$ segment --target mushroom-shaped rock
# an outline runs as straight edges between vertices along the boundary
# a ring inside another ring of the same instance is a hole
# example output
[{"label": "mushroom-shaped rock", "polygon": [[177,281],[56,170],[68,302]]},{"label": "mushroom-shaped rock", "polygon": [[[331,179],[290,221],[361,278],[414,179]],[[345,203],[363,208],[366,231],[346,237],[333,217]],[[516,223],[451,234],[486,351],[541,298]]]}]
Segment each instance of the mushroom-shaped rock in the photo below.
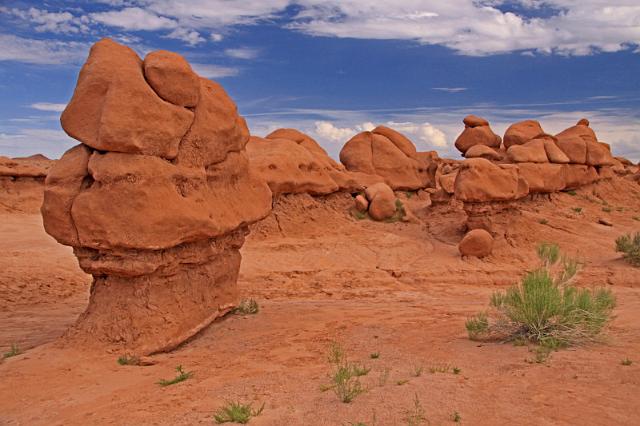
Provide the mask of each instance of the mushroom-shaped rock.
[{"label": "mushroom-shaped rock", "polygon": [[539,122],[534,120],[526,120],[512,124],[506,131],[504,135],[503,142],[506,149],[513,145],[521,145],[533,139],[538,135],[544,132]]},{"label": "mushroom-shaped rock", "polygon": [[356,135],[345,144],[340,153],[340,160],[349,171],[381,176],[390,187],[397,190],[414,190],[426,187],[433,183],[435,170],[434,163],[429,156],[424,156],[416,152],[415,147],[407,138],[395,131],[386,127],[380,126],[372,132],[363,132]]},{"label": "mushroom-shaped rock", "polygon": [[375,220],[384,220],[392,217],[396,211],[396,198],[392,189],[386,183],[378,183],[365,189],[365,195],[369,202],[369,215]]},{"label": "mushroom-shaped rock", "polygon": [[491,148],[485,145],[475,145],[468,149],[464,154],[465,158],[484,158],[488,160],[495,161],[500,161],[504,159],[504,152],[499,151],[493,148]]},{"label": "mushroom-shaped rock", "polygon": [[290,139],[277,139],[273,138],[267,139],[252,136],[247,146],[247,151],[252,168],[261,178],[267,182],[274,195],[289,193],[308,193],[314,195],[323,195],[335,192],[340,188],[330,176],[327,171],[311,152],[301,145]]},{"label": "mushroom-shaped rock", "polygon": [[473,229],[466,234],[459,244],[458,248],[461,255],[464,256],[474,256],[480,258],[490,255],[492,251],[494,240],[491,234],[487,231],[483,229]]},{"label": "mushroom-shaped rock", "polygon": [[548,162],[548,159],[545,148],[544,141],[540,139],[535,139],[520,145],[512,145],[507,150],[507,155],[510,160],[516,163],[529,162],[540,163],[544,163]]},{"label": "mushroom-shaped rock", "polygon": [[[89,305],[69,335],[125,348],[139,354],[170,350],[191,337],[214,320],[232,309],[238,296],[236,282],[240,264],[240,250],[249,225],[266,216],[271,208],[271,194],[266,184],[251,174],[244,147],[248,139],[248,131],[235,106],[220,86],[198,79],[199,95],[193,112],[182,106],[165,102],[149,85],[142,74],[142,62],[133,51],[110,40],[102,40],[92,47],[88,60],[81,70],[76,91],[61,120],[65,130],[83,143],[69,150],[53,167],[46,180],[42,213],[45,230],[62,244],[71,245],[82,269],[94,276]],[[173,87],[182,83],[181,76],[167,72],[155,83]],[[179,131],[162,131],[168,127],[183,127],[171,119],[186,117],[184,129]],[[202,134],[185,145],[188,127]],[[156,68],[172,69],[173,60],[168,65],[157,64]],[[149,114],[157,114],[154,120],[149,121]],[[153,60],[162,62],[162,54]]]},{"label": "mushroom-shaped rock", "polygon": [[183,57],[173,52],[160,50],[149,53],[145,58],[143,64],[145,77],[149,84],[161,98],[173,104],[188,107],[194,107],[198,104],[198,100],[200,91],[200,79]]},{"label": "mushroom-shaped rock", "polygon": [[471,115],[463,120],[465,127],[464,131],[459,135],[455,142],[455,147],[464,154],[472,147],[476,145],[483,145],[494,148],[499,148],[501,143],[501,138],[492,131],[487,120]]},{"label": "mushroom-shaped rock", "polygon": [[517,166],[513,165],[497,165],[485,159],[479,158],[475,158],[466,160],[462,163],[455,181],[454,189],[456,198],[464,202],[474,202],[505,201],[518,199],[527,195],[529,191],[528,184],[519,174]]}]

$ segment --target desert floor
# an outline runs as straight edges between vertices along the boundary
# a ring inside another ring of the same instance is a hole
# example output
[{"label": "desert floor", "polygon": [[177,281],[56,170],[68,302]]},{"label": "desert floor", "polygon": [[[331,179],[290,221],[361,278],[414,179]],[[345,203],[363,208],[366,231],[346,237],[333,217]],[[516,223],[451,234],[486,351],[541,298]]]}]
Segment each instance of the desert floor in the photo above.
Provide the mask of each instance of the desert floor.
[{"label": "desert floor", "polygon": [[[566,193],[521,203],[519,213],[514,213],[506,238],[499,238],[493,254],[485,260],[459,258],[456,245],[461,237],[464,215],[456,205],[436,205],[420,216],[424,223],[376,223],[349,216],[350,195],[336,195],[322,200],[304,196],[282,197],[270,217],[254,227],[245,245],[239,283],[243,296],[258,299],[261,311],[255,315],[229,315],[174,352],[155,356],[152,366],[119,366],[117,351],[105,352],[67,344],[60,337],[86,305],[90,278],[79,269],[70,248],[59,245],[45,233],[38,214],[0,214],[0,349],[5,353],[14,342],[25,352],[0,362],[0,425],[175,425],[212,424],[215,410],[231,399],[265,406],[263,413],[249,422],[253,425],[347,425],[360,422],[370,425],[403,425],[417,398],[430,425],[452,424],[455,411],[467,425],[640,425],[640,271],[625,264],[613,249],[616,236],[640,229],[640,187],[604,181],[571,195]],[[527,347],[469,341],[464,326],[467,317],[486,308],[491,293],[512,283],[536,265],[535,248],[540,241],[556,241],[566,253],[580,257],[586,263],[576,282],[582,286],[604,285],[612,289],[619,303],[604,342],[555,352],[545,363],[530,362],[534,355]],[[329,382],[328,350],[332,342],[340,342],[351,359],[372,368],[361,380],[368,390],[349,404],[341,403],[333,392],[320,389]],[[169,387],[159,387],[157,380],[174,376],[177,364],[194,373],[193,378]],[[599,217],[609,217],[614,227],[596,224]],[[601,210],[605,201],[612,207],[609,213]],[[620,364],[627,357],[633,365]]]}]

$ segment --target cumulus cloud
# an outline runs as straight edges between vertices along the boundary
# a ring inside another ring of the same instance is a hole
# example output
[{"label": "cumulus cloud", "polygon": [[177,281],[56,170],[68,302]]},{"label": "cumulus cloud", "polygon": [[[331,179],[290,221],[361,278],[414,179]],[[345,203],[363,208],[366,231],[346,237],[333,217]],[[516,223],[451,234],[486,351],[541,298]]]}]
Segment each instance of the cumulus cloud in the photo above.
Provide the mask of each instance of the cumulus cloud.
[{"label": "cumulus cloud", "polygon": [[191,65],[194,70],[198,74],[203,77],[212,79],[217,78],[231,77],[239,74],[239,69],[231,67],[227,67],[209,64],[204,64],[192,63]]},{"label": "cumulus cloud", "polygon": [[0,34],[0,61],[15,61],[33,64],[59,64],[78,63],[86,58],[89,47],[88,43],[69,41],[43,40],[32,39],[20,37],[8,34]]},{"label": "cumulus cloud", "polygon": [[53,12],[32,7],[26,10],[15,8],[0,7],[0,12],[17,19],[25,21],[32,25],[34,29],[38,32],[76,33],[88,31],[87,19],[82,17],[77,17],[67,11]]},{"label": "cumulus cloud", "polygon": [[129,30],[147,30],[151,31],[165,29],[172,29],[177,27],[177,21],[156,14],[145,9],[137,7],[130,7],[119,10],[95,13],[88,14],[90,18],[95,21],[105,25],[113,26]]},{"label": "cumulus cloud", "polygon": [[61,112],[66,108],[66,104],[52,103],[42,102],[38,102],[40,103],[34,103],[30,105],[31,108],[42,111],[48,111]]},{"label": "cumulus cloud", "polygon": [[205,41],[205,40],[197,31],[181,28],[177,28],[166,36],[170,38],[181,40],[192,46],[194,46]]},{"label": "cumulus cloud", "polygon": [[349,139],[358,133],[364,131],[369,131],[376,127],[374,124],[370,122],[363,123],[353,127],[347,127],[341,128],[328,121],[316,121],[315,126],[314,133],[322,139],[337,143],[344,143]]}]

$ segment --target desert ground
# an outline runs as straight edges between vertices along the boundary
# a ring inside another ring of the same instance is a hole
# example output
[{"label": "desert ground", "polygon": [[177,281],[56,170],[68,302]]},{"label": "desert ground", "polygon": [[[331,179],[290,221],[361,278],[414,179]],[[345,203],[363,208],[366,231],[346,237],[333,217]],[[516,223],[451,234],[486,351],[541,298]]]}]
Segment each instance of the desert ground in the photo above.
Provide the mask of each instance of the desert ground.
[{"label": "desert ground", "polygon": [[[227,314],[173,352],[151,356],[152,366],[122,366],[116,362],[121,353],[68,343],[61,337],[87,305],[91,277],[80,270],[71,248],[60,245],[45,233],[38,211],[0,213],[0,346],[5,352],[15,343],[23,352],[0,362],[0,425],[174,425],[213,424],[213,413],[227,401],[241,401],[265,408],[251,425],[403,425],[415,410],[416,400],[430,425],[453,424],[455,414],[462,425],[634,425],[640,421],[640,274],[615,252],[615,237],[639,229],[640,187],[632,181],[618,178],[585,186],[574,192],[543,195],[519,202],[505,238],[497,238],[492,255],[483,259],[461,258],[456,245],[464,234],[465,213],[454,199],[419,211],[418,221],[390,223],[358,220],[351,215],[352,197],[344,192],[316,198],[306,194],[277,196],[270,216],[252,226],[243,249],[239,281],[242,297],[257,299],[261,310],[255,315]],[[464,325],[467,317],[486,308],[491,293],[514,283],[536,264],[535,246],[542,241],[557,242],[563,250],[585,263],[576,283],[582,287],[607,286],[617,297],[615,317],[601,342],[555,351],[546,362],[536,363],[529,348],[506,343],[469,341]],[[349,358],[372,369],[361,381],[367,390],[348,404],[341,403],[333,392],[325,388],[332,370],[326,357],[333,342],[341,344]],[[173,386],[159,387],[158,380],[173,377],[178,364],[194,376]],[[596,223],[605,216],[614,226]],[[623,366],[624,358],[634,362]]]}]

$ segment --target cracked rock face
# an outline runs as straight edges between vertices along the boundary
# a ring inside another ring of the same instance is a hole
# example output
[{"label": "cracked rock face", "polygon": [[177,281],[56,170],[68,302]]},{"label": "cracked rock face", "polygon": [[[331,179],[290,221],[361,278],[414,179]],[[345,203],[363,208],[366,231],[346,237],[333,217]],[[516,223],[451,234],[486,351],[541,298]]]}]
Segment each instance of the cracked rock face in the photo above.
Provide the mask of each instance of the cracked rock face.
[{"label": "cracked rock face", "polygon": [[105,38],[94,45],[80,73],[76,90],[61,119],[64,130],[82,143],[64,154],[47,176],[42,211],[45,230],[62,244],[72,246],[82,269],[94,276],[89,305],[70,334],[113,345],[117,344],[142,354],[172,349],[232,308],[237,298],[236,282],[240,263],[240,251],[248,225],[265,217],[271,209],[271,193],[266,183],[251,174],[245,151],[249,133],[233,102],[219,85],[196,75],[181,56],[166,51],[152,52],[142,61],[133,50]]}]

